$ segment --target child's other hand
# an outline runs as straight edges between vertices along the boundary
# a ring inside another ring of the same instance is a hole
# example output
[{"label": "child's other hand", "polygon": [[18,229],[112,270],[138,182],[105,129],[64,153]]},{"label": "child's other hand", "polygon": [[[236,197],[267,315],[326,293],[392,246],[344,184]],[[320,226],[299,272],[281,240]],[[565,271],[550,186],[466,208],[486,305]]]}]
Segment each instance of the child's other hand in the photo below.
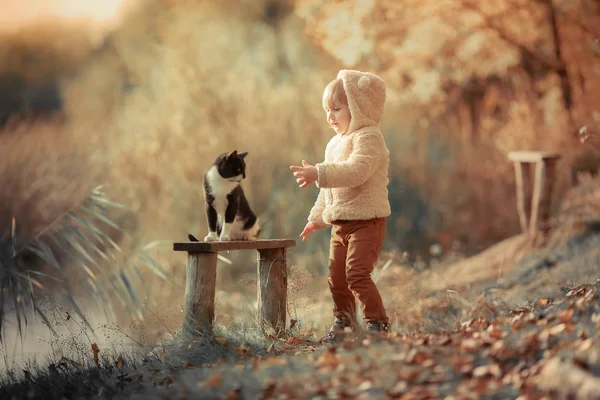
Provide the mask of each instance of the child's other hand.
[{"label": "child's other hand", "polygon": [[301,237],[303,242],[308,238],[311,234],[320,229],[320,227],[312,222],[308,222],[299,236]]},{"label": "child's other hand", "polygon": [[295,166],[293,165],[289,168],[294,171],[294,176],[298,177],[296,180],[300,188],[302,188],[318,180],[318,172],[316,167],[308,163],[304,160],[302,160],[302,166]]}]

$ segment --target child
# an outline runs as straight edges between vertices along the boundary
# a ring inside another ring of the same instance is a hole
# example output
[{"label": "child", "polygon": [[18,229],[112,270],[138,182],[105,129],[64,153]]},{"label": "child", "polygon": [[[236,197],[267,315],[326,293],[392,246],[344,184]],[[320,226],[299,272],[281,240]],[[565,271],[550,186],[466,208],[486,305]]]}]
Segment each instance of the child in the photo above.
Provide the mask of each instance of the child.
[{"label": "child", "polygon": [[356,323],[356,308],[355,297],[360,302],[369,333],[387,333],[389,321],[379,292],[370,275],[380,252],[386,231],[386,217],[391,214],[387,188],[389,153],[379,126],[386,97],[385,84],[381,78],[371,73],[349,70],[341,70],[335,79],[326,86],[323,96],[323,106],[326,112],[327,121],[336,133],[326,146],[324,162],[312,166],[303,160],[301,166],[290,166],[301,188],[315,182],[320,189],[318,197],[308,217],[308,222],[300,236],[304,242],[315,231],[332,225],[328,281],[334,305],[333,310],[335,321],[328,334],[322,340],[323,344],[341,341],[345,327],[354,327]]}]

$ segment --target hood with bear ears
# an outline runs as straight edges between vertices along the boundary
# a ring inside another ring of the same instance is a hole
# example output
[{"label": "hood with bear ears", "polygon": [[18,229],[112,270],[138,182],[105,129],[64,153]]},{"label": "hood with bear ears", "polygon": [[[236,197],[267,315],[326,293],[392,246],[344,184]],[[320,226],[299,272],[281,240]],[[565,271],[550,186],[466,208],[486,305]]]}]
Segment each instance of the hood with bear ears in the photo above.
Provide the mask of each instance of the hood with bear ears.
[{"label": "hood with bear ears", "polygon": [[351,121],[346,133],[350,133],[359,129],[369,126],[378,126],[381,120],[382,115],[386,98],[386,91],[385,84],[382,78],[372,73],[345,69],[339,71],[337,77],[341,79],[348,101],[349,110],[351,115]]}]

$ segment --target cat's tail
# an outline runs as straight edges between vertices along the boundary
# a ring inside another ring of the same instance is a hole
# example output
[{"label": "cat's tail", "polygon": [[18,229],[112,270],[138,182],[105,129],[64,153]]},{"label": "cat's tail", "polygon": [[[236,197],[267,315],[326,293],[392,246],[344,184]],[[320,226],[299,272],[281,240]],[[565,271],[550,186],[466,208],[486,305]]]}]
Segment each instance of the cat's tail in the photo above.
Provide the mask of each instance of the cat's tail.
[{"label": "cat's tail", "polygon": [[191,234],[188,234],[188,239],[193,242],[199,242],[199,240]]}]

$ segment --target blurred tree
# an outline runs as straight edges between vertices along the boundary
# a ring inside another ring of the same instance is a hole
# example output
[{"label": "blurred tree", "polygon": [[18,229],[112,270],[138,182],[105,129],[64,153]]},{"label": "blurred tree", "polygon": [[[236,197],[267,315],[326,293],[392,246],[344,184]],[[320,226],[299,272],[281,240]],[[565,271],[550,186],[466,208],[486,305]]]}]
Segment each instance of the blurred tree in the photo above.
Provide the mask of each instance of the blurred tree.
[{"label": "blurred tree", "polygon": [[11,120],[41,116],[48,116],[62,109],[62,101],[59,87],[57,83],[34,83],[26,82],[20,75],[8,74],[6,75],[0,75],[0,127],[5,126],[8,121]]},{"label": "blurred tree", "polygon": [[[296,0],[297,13],[304,16],[307,23],[306,31],[318,46],[339,60],[344,67],[377,71],[388,83],[389,99],[387,109],[413,123],[415,133],[419,133],[425,147],[445,136],[456,143],[445,167],[441,170],[439,165],[424,164],[430,172],[405,166],[406,173],[420,186],[424,188],[432,202],[443,205],[448,216],[456,216],[447,221],[458,236],[464,233],[472,237],[487,237],[490,244],[507,234],[507,221],[514,222],[515,212],[498,201],[498,197],[511,201],[513,172],[504,155],[510,150],[542,150],[563,152],[562,162],[570,163],[581,145],[573,136],[580,126],[591,123],[596,111],[600,110],[600,74],[593,42],[600,36],[600,11],[597,3],[586,0],[502,0],[491,2],[480,0],[399,1],[387,0],[376,1],[366,0],[328,1],[318,6],[310,0]],[[569,168],[563,168],[556,191],[558,197],[571,182]],[[388,111],[386,120],[391,124],[399,123]],[[458,215],[464,215],[462,209],[470,216],[466,220]],[[405,158],[410,155],[395,147]],[[463,178],[468,184],[458,184]],[[417,154],[426,155],[424,149]],[[414,167],[419,161],[409,163]]]},{"label": "blurred tree", "polygon": [[77,73],[78,69],[89,56],[95,45],[96,40],[85,26],[72,22],[41,21],[23,27],[15,32],[0,34],[0,127],[4,126],[10,119],[20,119],[40,116],[45,117],[62,110],[63,102],[60,90],[60,81]]}]

